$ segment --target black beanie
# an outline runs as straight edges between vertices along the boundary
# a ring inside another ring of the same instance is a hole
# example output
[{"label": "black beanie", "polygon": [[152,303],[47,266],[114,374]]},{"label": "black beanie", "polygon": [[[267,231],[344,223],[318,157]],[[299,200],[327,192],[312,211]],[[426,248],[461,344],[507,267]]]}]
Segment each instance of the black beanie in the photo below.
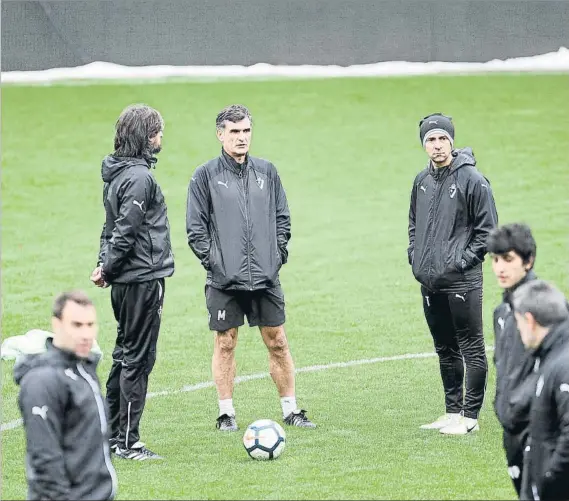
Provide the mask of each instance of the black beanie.
[{"label": "black beanie", "polygon": [[420,131],[419,129],[420,139],[424,148],[426,141],[431,134],[436,133],[440,133],[445,135],[449,138],[452,147],[454,143],[454,136],[455,130],[452,121],[452,117],[439,113],[434,113],[423,118],[419,123]]}]

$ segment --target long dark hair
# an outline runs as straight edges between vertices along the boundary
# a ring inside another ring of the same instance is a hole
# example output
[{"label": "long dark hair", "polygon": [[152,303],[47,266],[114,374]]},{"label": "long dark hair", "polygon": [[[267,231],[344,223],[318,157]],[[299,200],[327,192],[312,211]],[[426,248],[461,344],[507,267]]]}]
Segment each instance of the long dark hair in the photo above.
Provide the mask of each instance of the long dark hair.
[{"label": "long dark hair", "polygon": [[154,160],[152,148],[150,144],[150,138],[154,137],[162,131],[164,127],[164,122],[159,112],[149,106],[142,104],[137,104],[129,106],[123,110],[116,123],[115,128],[116,131],[114,141],[114,156],[119,157],[126,157],[143,158],[150,161]]}]

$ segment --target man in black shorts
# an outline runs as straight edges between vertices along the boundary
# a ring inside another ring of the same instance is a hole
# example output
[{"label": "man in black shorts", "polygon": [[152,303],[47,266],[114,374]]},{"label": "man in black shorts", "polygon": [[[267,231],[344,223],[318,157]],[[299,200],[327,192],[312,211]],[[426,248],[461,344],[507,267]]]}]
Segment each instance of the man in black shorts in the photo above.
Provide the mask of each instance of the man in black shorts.
[{"label": "man in black shorts", "polygon": [[270,372],[279,392],[285,425],[314,428],[315,424],[308,419],[305,411],[297,408],[295,393],[295,370],[284,329],[285,315],[285,302],[279,279],[279,270],[288,258],[287,244],[290,237],[290,216],[286,196],[276,169],[271,162],[248,155],[252,131],[252,118],[247,108],[238,104],[224,108],[216,117],[217,138],[222,145],[221,155],[197,168],[189,184],[186,223],[189,245],[207,272],[205,291],[210,330],[216,331],[212,364],[212,371],[219,398],[219,415],[216,428],[225,431],[238,431],[232,399],[236,369],[235,352],[239,327],[243,325],[246,315],[250,326],[257,326],[269,351]]}]

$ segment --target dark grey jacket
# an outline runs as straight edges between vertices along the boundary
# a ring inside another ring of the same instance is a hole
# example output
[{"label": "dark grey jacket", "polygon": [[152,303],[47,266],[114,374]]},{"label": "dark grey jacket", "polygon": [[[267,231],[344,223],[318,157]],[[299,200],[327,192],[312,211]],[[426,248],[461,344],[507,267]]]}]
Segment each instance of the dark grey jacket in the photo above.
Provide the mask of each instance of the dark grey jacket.
[{"label": "dark grey jacket", "polygon": [[150,169],[149,165],[144,159],[107,156],[102,162],[102,176],[104,183],[103,196],[106,218],[102,232],[99,259],[98,263],[102,265],[103,275],[107,283],[123,283],[142,282],[170,276],[174,273],[174,260],[170,239],[170,229],[164,197]]},{"label": "dark grey jacket", "polygon": [[28,485],[28,499],[69,500],[106,500],[114,498],[117,487],[116,475],[110,459],[105,409],[96,372],[97,359],[82,360],[70,353],[58,349],[49,343],[47,353],[26,357],[18,361],[13,369],[16,383],[20,385],[19,406],[23,418],[27,441],[26,470]]},{"label": "dark grey jacket", "polygon": [[535,387],[536,378],[533,373],[535,358],[532,352],[526,350],[521,339],[513,312],[512,295],[518,287],[537,278],[531,269],[520,282],[510,289],[504,292],[502,303],[494,310],[494,328],[495,338],[494,361],[496,368],[496,393],[494,403],[494,408],[498,419],[505,430],[512,434],[527,436],[529,424],[529,413],[533,391],[528,392],[527,388]]},{"label": "dark grey jacket", "polygon": [[450,166],[440,169],[434,169],[430,164],[416,176],[413,186],[409,214],[409,239],[408,256],[415,278],[427,289],[434,292],[465,292],[482,286],[482,265],[486,252],[486,239],[489,233],[499,222],[490,183],[475,167],[476,162],[470,147],[453,151],[454,158]]},{"label": "dark grey jacket", "polygon": [[523,499],[560,500],[569,500],[569,320],[553,327],[535,353],[536,361],[535,369],[538,383],[533,387],[533,399],[531,404],[529,449],[525,459],[524,476]]},{"label": "dark grey jacket", "polygon": [[273,287],[279,284],[279,270],[288,258],[287,244],[291,236],[290,227],[290,216],[285,192],[275,166],[267,160],[248,156],[242,167],[224,152],[220,156],[197,168],[190,182],[188,190],[186,225],[189,246],[207,271],[206,283],[216,288],[238,290],[254,290]]}]

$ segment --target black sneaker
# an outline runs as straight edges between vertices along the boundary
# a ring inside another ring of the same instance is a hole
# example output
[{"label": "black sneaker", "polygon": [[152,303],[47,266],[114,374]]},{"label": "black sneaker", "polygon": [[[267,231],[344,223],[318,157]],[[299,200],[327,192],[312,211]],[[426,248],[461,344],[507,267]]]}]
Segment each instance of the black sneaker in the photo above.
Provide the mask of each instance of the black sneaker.
[{"label": "black sneaker", "polygon": [[308,428],[316,428],[316,424],[312,422],[307,418],[305,410],[298,410],[300,411],[295,411],[291,413],[284,419],[284,423],[291,426],[301,427]]},{"label": "black sneaker", "polygon": [[217,418],[216,427],[218,429],[221,431],[238,431],[239,429],[236,422],[235,416],[231,416],[227,414],[223,414]]},{"label": "black sneaker", "polygon": [[119,458],[134,460],[138,461],[163,459],[164,458],[148,449],[145,446],[142,442],[137,442],[130,448],[121,448],[119,444],[115,448],[115,453]]}]

